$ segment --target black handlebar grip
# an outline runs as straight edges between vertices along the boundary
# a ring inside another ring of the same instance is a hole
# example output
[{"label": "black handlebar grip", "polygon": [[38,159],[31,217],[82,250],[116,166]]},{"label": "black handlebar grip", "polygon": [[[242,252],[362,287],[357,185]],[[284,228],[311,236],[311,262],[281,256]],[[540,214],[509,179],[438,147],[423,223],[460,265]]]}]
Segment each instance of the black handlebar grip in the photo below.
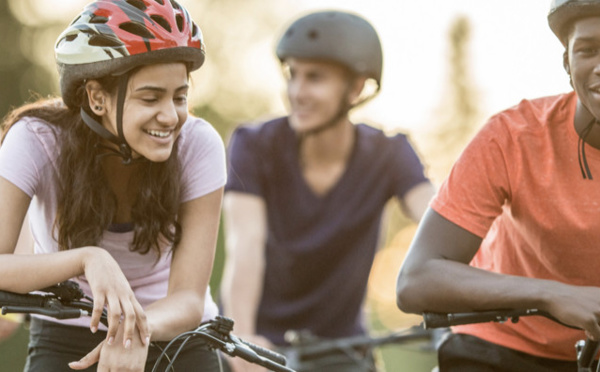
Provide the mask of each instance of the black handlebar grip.
[{"label": "black handlebar grip", "polygon": [[285,356],[273,351],[241,339],[238,340],[247,346],[260,356],[268,359],[280,365],[285,366],[287,361]]},{"label": "black handlebar grip", "polygon": [[76,282],[68,280],[57,284],[52,286],[46,287],[40,291],[52,293],[64,301],[71,301],[78,300],[84,297],[84,293]]},{"label": "black handlebar grip", "polygon": [[25,294],[21,294],[10,292],[4,291],[0,291],[0,307],[7,306],[23,306],[44,307],[46,300],[44,296],[39,295]]},{"label": "black handlebar grip", "polygon": [[445,328],[451,326],[451,322],[447,313],[441,313],[425,312],[424,314],[423,312],[424,326],[425,329],[440,328]]}]

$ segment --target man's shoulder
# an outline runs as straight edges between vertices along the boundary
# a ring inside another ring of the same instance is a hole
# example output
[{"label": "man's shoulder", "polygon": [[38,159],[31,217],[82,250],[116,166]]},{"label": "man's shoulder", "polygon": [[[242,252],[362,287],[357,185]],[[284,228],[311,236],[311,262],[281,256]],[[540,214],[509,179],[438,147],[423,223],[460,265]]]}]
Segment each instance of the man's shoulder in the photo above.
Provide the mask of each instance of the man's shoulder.
[{"label": "man's shoulder", "polygon": [[400,131],[394,131],[393,133],[387,132],[381,129],[365,124],[357,124],[356,126],[359,137],[365,145],[379,149],[378,151],[382,150],[387,147],[393,147],[402,146],[408,143],[409,136],[405,133]]},{"label": "man's shoulder", "polygon": [[285,130],[289,128],[287,117],[278,117],[270,120],[257,122],[245,123],[240,124],[235,130],[235,133],[247,136],[262,136],[276,134]]},{"label": "man's shoulder", "polygon": [[519,116],[524,115],[542,117],[553,116],[554,113],[560,113],[568,110],[573,106],[577,99],[576,95],[574,92],[566,93],[528,99],[524,99],[515,105],[504,110],[493,116]]},{"label": "man's shoulder", "polygon": [[254,147],[260,147],[279,142],[281,139],[294,134],[293,133],[288,123],[287,117],[281,117],[270,120],[256,123],[245,123],[241,124],[234,130],[233,137],[236,141],[240,141],[246,143],[252,143]]},{"label": "man's shoulder", "polygon": [[519,103],[492,116],[485,127],[495,128],[504,132],[508,131],[513,132],[527,132],[545,130],[549,127],[555,127],[555,124],[561,124],[565,121],[572,120],[575,110],[577,98],[574,92],[547,96],[531,99],[523,99]]}]

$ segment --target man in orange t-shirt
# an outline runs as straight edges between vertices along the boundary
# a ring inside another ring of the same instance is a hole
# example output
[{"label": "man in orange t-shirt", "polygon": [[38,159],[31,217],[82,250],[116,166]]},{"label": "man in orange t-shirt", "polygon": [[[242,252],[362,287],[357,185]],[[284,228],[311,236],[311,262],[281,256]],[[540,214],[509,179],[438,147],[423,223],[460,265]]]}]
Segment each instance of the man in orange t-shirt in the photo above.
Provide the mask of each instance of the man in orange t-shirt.
[{"label": "man in orange t-shirt", "polygon": [[455,327],[453,333],[439,348],[440,371],[576,371],[574,342],[588,336],[600,340],[600,166],[600,0],[553,0],[548,19],[551,28],[565,46],[564,64],[575,92],[523,102],[494,116],[466,148],[425,215],[398,277],[397,304],[403,311],[418,313],[426,311],[445,312],[533,308],[548,312],[559,320],[582,330],[571,329],[540,317],[525,317],[515,324],[489,323]]}]

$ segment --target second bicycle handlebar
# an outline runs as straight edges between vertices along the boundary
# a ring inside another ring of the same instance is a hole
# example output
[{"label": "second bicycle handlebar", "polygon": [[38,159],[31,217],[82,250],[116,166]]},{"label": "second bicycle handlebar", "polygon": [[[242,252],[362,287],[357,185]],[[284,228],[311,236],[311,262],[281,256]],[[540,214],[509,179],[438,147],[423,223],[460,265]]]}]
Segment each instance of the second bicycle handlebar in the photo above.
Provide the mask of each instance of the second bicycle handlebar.
[{"label": "second bicycle handlebar", "polygon": [[[440,328],[477,323],[494,322],[503,322],[510,321],[514,323],[518,322],[520,317],[527,316],[542,316],[566,327],[580,330],[580,328],[565,324],[549,313],[535,309],[503,309],[496,310],[454,313],[443,313],[427,312],[423,313],[423,322],[425,329]],[[600,347],[600,342],[587,338],[584,342],[583,340],[576,345],[577,349],[577,362],[579,371],[591,371],[591,367]]]}]

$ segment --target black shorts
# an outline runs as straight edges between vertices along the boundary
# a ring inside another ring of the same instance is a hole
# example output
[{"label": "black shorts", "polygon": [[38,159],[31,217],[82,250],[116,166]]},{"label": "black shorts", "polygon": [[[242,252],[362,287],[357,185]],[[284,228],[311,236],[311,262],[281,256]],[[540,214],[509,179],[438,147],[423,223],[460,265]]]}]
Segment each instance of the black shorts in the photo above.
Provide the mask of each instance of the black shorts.
[{"label": "black shorts", "polygon": [[[501,346],[467,334],[450,334],[439,347],[438,354],[439,372],[529,372],[533,371],[540,372],[570,372],[577,371],[577,362],[567,361],[538,357]],[[573,355],[575,355],[575,347],[573,347]]]},{"label": "black shorts", "polygon": [[[79,360],[97,346],[100,342],[106,338],[106,332],[99,331],[94,334],[87,328],[75,326],[70,326],[57,323],[33,318],[30,327],[30,338],[25,372],[59,372],[70,371],[68,363]],[[219,363],[217,354],[209,349],[204,341],[197,337],[192,337],[185,345],[183,349],[177,357],[174,365],[175,371],[200,371],[205,372],[219,371]],[[152,342],[149,348],[145,371],[151,371],[157,359],[168,342]],[[177,341],[176,345],[170,347],[168,354],[171,358],[177,350],[181,342]],[[164,358],[158,371],[164,371],[169,362]],[[90,372],[96,371],[97,366],[95,365],[83,371]]]}]

